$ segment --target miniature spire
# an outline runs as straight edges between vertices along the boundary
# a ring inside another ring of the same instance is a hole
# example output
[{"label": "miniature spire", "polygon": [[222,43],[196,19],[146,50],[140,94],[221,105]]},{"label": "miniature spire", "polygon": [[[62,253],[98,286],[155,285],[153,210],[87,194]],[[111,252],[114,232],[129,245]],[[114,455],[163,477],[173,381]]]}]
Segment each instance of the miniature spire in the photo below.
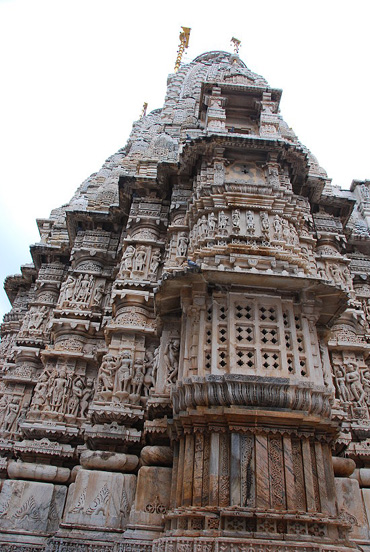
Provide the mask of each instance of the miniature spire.
[{"label": "miniature spire", "polygon": [[177,72],[180,66],[183,54],[185,49],[187,49],[189,45],[189,40],[191,28],[183,27],[182,28],[182,33],[181,31],[179,36],[180,42],[180,44],[178,49],[177,56],[175,64],[174,71]]},{"label": "miniature spire", "polygon": [[241,45],[241,41],[238,39],[234,37],[232,37],[231,41],[231,45],[232,43],[234,49],[234,53],[237,54],[239,53],[239,50]]},{"label": "miniature spire", "polygon": [[141,114],[140,119],[144,117],[146,115],[148,104],[149,103],[145,102],[144,101]]}]

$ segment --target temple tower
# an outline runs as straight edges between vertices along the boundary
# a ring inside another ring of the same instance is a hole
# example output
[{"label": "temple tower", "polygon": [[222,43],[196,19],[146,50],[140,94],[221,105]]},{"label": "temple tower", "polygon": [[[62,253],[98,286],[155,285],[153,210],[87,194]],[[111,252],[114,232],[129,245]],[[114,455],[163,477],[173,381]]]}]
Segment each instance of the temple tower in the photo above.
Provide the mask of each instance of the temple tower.
[{"label": "temple tower", "polygon": [[135,122],[128,143],[82,184],[69,204],[53,211],[48,219],[38,220],[41,242],[31,247],[34,265],[22,267],[22,275],[7,278],[5,286],[14,308],[2,325],[0,470],[3,481],[0,497],[0,545],[5,550],[107,552],[344,552],[356,549],[370,550],[369,523],[370,374],[368,368],[370,313],[369,182],[353,182],[351,192],[335,189],[324,171],[283,120],[278,109],[282,90],[271,88],[263,78],[249,70],[237,54],[206,52],[169,76],[165,105]]}]

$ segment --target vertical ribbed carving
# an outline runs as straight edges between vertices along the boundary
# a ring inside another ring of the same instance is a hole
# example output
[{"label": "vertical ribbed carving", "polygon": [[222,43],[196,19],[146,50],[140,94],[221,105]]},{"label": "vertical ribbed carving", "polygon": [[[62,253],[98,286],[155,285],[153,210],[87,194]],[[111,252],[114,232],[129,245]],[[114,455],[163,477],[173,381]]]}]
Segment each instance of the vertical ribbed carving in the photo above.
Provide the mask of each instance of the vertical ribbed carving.
[{"label": "vertical ribbed carving", "polygon": [[240,456],[241,480],[241,506],[255,507],[255,484],[254,461],[254,435],[242,435],[240,445],[241,449]]},{"label": "vertical ribbed carving", "polygon": [[282,440],[281,436],[277,435],[269,437],[269,455],[270,489],[270,498],[272,507],[279,509],[286,508],[285,483],[284,472],[283,465],[284,467],[284,462],[282,446]]},{"label": "vertical ribbed carving", "polygon": [[304,473],[303,468],[302,455],[301,442],[297,439],[292,438],[292,455],[294,472],[295,480],[295,501],[297,509],[306,510],[306,499],[305,494]]}]

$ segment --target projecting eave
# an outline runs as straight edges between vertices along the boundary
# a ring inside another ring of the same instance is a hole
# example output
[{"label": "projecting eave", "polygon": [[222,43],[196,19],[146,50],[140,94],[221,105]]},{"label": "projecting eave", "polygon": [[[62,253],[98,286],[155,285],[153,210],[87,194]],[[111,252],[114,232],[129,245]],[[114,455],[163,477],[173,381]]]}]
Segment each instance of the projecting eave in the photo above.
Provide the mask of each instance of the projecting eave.
[{"label": "projecting eave", "polygon": [[8,297],[11,304],[13,305],[13,302],[20,288],[29,289],[30,285],[35,281],[37,274],[36,267],[32,264],[21,265],[21,270],[22,274],[11,275],[6,278],[4,282],[4,289]]},{"label": "projecting eave", "polygon": [[297,275],[282,276],[278,274],[268,274],[262,271],[238,272],[234,270],[216,270],[209,268],[184,268],[183,270],[162,275],[162,280],[155,295],[156,313],[161,316],[172,313],[180,309],[180,299],[186,287],[197,286],[218,286],[223,289],[232,289],[236,291],[248,289],[262,293],[270,292],[291,293],[311,293],[315,298],[319,306],[318,311],[319,316],[318,325],[325,327],[330,327],[346,309],[350,298],[347,292],[329,282],[324,282],[316,278]]},{"label": "projecting eave", "polygon": [[268,154],[273,153],[278,156],[278,161],[287,162],[290,167],[290,176],[293,187],[293,191],[298,195],[306,196],[311,200],[320,197],[325,185],[325,181],[321,179],[308,179],[309,166],[307,153],[301,145],[297,144],[293,144],[281,138],[265,138],[254,135],[241,135],[226,133],[213,133],[193,139],[185,144],[179,158],[179,174],[186,174],[191,175],[199,157],[205,155],[209,156],[214,155],[215,148],[223,148],[227,151],[231,152],[234,150],[240,154],[240,150],[247,152],[258,152]]}]

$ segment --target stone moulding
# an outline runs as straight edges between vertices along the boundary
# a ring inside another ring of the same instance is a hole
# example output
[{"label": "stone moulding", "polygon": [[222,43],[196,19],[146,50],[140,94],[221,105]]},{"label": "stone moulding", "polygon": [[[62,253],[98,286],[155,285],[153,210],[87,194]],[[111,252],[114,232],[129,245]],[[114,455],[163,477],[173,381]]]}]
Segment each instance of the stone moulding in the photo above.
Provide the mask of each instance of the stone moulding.
[{"label": "stone moulding", "polygon": [[177,383],[172,393],[173,407],[176,414],[189,408],[195,408],[199,406],[238,406],[296,410],[302,411],[330,418],[332,395],[326,388],[308,383],[296,383],[285,378],[271,378],[254,376],[232,375],[211,375],[204,377],[187,378]]}]

